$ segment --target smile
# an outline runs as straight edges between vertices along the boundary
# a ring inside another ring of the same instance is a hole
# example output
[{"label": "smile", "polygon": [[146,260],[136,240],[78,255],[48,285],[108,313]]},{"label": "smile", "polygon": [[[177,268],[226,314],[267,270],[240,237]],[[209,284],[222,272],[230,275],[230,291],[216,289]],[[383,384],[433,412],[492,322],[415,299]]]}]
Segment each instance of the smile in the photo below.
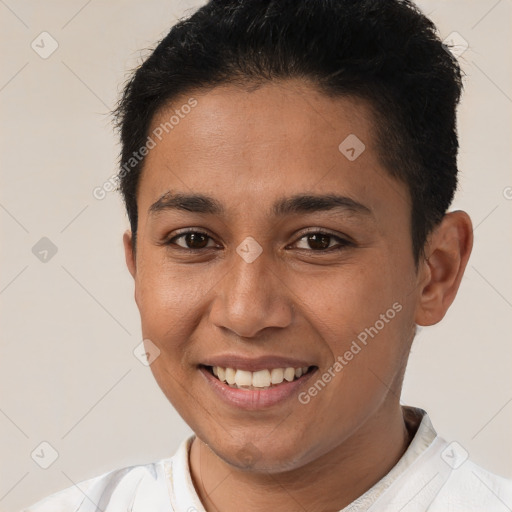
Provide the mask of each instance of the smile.
[{"label": "smile", "polygon": [[300,359],[294,359],[284,356],[264,356],[248,358],[238,354],[228,353],[210,357],[198,365],[198,370],[203,377],[208,389],[219,399],[231,408],[242,409],[252,411],[270,408],[294,399],[319,370],[317,365],[308,365],[308,358]]},{"label": "smile", "polygon": [[220,381],[235,389],[257,390],[266,389],[270,389],[280,385],[284,382],[291,382],[299,379],[316,367],[312,366],[298,367],[299,368],[290,367],[263,369],[254,372],[240,369],[230,368],[226,368],[219,366],[206,366],[205,368]]}]

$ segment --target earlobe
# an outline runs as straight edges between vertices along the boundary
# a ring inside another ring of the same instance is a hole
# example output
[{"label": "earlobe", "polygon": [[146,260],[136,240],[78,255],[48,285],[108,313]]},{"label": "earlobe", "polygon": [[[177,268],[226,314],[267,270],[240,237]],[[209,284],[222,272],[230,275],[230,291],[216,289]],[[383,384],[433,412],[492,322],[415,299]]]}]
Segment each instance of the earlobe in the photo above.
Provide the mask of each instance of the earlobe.
[{"label": "earlobe", "polygon": [[136,269],[136,265],[135,256],[132,245],[132,234],[130,230],[127,230],[123,235],[123,242],[125,254],[125,258],[126,264],[131,275],[135,280]]},{"label": "earlobe", "polygon": [[471,220],[465,212],[457,211],[446,215],[431,235],[427,243],[425,253],[427,258],[422,262],[424,279],[421,285],[419,300],[417,307],[415,322],[419,325],[432,325],[438,323],[445,315],[456,295],[472,250],[473,240],[473,233]]}]

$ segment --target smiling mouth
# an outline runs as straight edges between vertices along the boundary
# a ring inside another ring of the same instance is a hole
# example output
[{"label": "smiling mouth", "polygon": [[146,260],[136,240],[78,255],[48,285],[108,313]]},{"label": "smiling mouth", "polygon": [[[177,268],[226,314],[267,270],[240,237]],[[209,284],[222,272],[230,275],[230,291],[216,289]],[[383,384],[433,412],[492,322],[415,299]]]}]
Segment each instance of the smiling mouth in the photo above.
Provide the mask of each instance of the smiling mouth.
[{"label": "smiling mouth", "polygon": [[295,368],[291,367],[282,368],[264,369],[254,372],[216,366],[203,366],[210,374],[223,383],[234,389],[257,390],[270,389],[299,379],[315,371],[316,366],[308,366]]}]

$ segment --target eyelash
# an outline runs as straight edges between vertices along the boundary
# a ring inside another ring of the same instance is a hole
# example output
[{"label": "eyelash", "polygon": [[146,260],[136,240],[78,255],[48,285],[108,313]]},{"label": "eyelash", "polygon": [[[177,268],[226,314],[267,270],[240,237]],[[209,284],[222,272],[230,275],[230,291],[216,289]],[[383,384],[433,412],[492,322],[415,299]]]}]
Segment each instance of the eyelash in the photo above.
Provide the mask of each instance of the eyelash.
[{"label": "eyelash", "polygon": [[[347,247],[354,246],[355,244],[348,240],[332,233],[320,230],[310,230],[312,231],[303,232],[299,238],[294,243],[294,244],[304,239],[309,235],[321,235],[330,237],[338,242],[338,246],[330,247],[323,249],[299,249],[297,250],[318,253],[324,253],[343,250]],[[182,247],[174,243],[178,239],[192,233],[207,236],[210,240],[214,240],[206,232],[192,229],[190,230],[182,231],[177,234],[163,243],[162,245],[171,246],[176,246],[178,249],[192,253],[196,253],[203,250],[212,249],[212,247],[198,248],[188,248]]]}]

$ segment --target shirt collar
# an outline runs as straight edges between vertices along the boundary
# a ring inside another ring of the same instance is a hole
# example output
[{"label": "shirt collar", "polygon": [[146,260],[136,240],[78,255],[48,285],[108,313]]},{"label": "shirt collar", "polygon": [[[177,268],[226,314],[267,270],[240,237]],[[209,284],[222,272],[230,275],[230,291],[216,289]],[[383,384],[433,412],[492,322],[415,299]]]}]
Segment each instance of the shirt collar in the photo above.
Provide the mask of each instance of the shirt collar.
[{"label": "shirt collar", "polygon": [[[408,406],[402,406],[404,420],[409,431],[413,437],[407,449],[394,467],[378,482],[362,495],[340,512],[358,512],[368,510],[401,474],[405,472],[413,463],[433,442],[436,438],[437,434],[425,410]],[[206,512],[197,494],[192,480],[189,463],[189,454],[191,445],[196,435],[192,435],[181,443],[175,455],[165,463],[165,469],[171,502],[176,512]]]}]

